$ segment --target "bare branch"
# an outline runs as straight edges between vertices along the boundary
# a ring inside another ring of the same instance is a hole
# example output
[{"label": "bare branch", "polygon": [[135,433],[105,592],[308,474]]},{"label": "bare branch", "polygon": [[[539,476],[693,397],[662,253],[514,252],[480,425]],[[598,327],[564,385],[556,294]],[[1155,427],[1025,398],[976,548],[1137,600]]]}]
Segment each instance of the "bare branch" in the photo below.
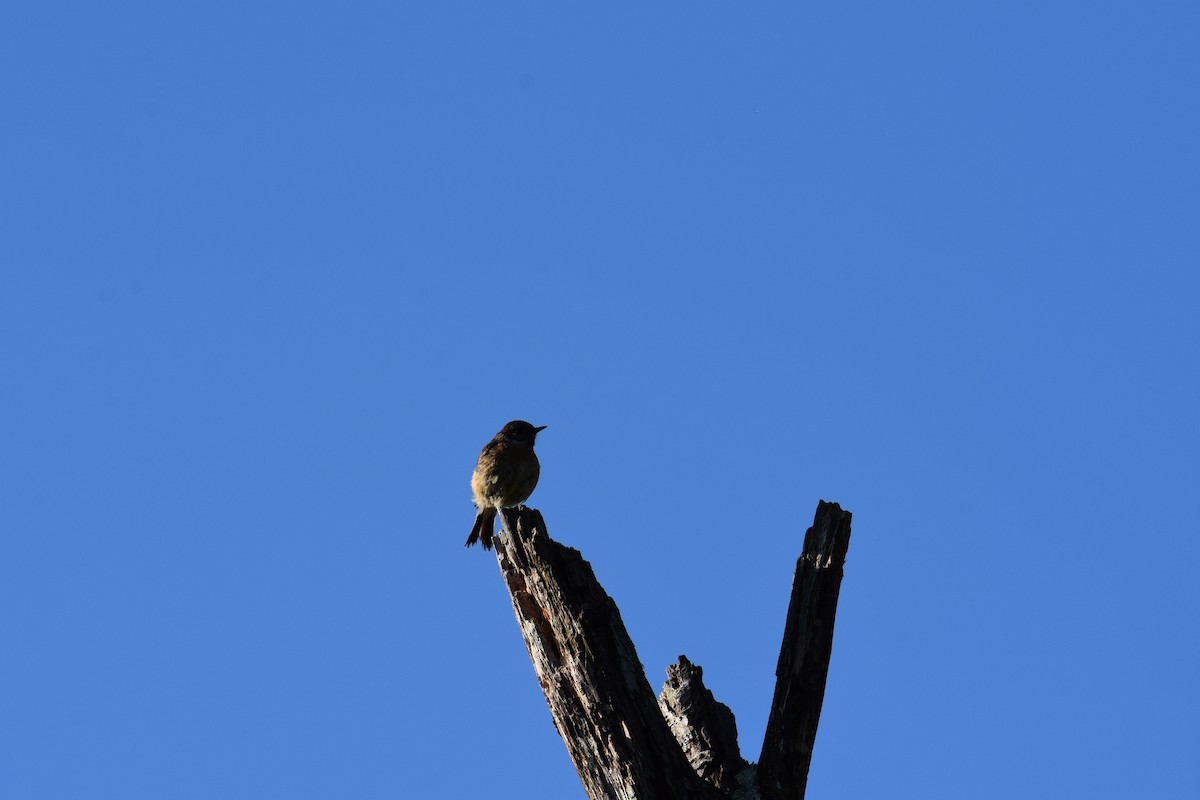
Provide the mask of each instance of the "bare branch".
[{"label": "bare branch", "polygon": [[777,685],[758,768],[741,758],[733,713],[703,685],[702,670],[682,656],[668,670],[668,680],[657,703],[618,611],[579,552],[551,540],[539,511],[522,507],[501,510],[505,531],[495,542],[497,556],[529,654],[555,723],[591,800],[803,800],[830,658],[836,606],[849,539],[851,515],[836,504],[821,502],[798,560],[777,671]]},{"label": "bare branch", "polygon": [[729,707],[716,701],[711,691],[703,684],[703,670],[681,655],[676,663],[667,668],[668,679],[659,696],[659,705],[672,731],[692,766],[702,778],[724,793],[732,793],[738,786],[735,778],[749,766],[739,752],[735,718]]},{"label": "bare branch", "polygon": [[664,720],[615,603],[604,591],[581,554],[550,539],[539,511],[522,507],[501,510],[506,531],[495,540],[496,553],[534,668],[555,722],[591,800],[703,800],[720,796],[694,772]]},{"label": "bare branch", "polygon": [[836,608],[851,529],[851,513],[842,510],[838,504],[820,501],[813,524],[806,533],[802,553],[797,563],[781,651],[776,672],[777,683],[758,767],[760,792],[765,800],[803,800],[830,661]]}]

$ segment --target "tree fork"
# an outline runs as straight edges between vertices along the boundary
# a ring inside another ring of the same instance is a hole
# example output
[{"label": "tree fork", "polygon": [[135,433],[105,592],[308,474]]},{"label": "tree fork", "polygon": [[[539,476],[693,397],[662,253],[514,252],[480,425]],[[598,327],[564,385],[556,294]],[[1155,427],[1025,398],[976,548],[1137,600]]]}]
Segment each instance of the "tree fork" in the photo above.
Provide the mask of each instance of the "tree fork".
[{"label": "tree fork", "polygon": [[838,590],[850,534],[850,513],[822,500],[798,561],[777,672],[777,685],[758,771],[740,757],[733,714],[703,686],[702,670],[682,657],[668,669],[668,681],[656,700],[615,602],[606,594],[580,553],[549,538],[541,512],[524,507],[501,509],[505,532],[495,540],[496,554],[532,662],[555,723],[591,800],[802,800],[827,673]]}]

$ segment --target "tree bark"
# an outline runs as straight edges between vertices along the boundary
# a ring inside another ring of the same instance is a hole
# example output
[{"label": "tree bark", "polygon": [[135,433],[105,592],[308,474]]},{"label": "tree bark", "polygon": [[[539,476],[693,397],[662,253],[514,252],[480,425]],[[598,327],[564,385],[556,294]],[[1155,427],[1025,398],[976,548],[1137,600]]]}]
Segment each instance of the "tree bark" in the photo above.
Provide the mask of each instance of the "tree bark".
[{"label": "tree bark", "polygon": [[759,787],[764,800],[803,800],[831,656],[836,608],[850,536],[851,513],[842,510],[838,504],[820,501],[813,524],[806,533],[802,553],[797,562],[782,646],[776,672],[777,682],[758,767]]},{"label": "tree bark", "polygon": [[798,562],[777,673],[777,687],[758,771],[739,755],[734,715],[703,686],[702,670],[683,657],[667,669],[668,679],[657,701],[613,600],[606,594],[581,554],[550,539],[539,511],[523,507],[500,510],[505,531],[495,539],[496,554],[532,662],[555,723],[591,800],[759,800],[758,781],[767,780],[760,797],[770,800],[802,800],[828,666],[836,601],[849,535],[850,514],[822,501]]},{"label": "tree bark", "polygon": [[661,713],[615,603],[606,594],[581,554],[550,539],[539,511],[522,507],[501,510],[506,532],[495,539],[495,549],[533,665],[558,730],[592,800],[701,800],[720,796],[693,771]]},{"label": "tree bark", "polygon": [[726,795],[732,794],[754,776],[742,774],[751,767],[742,757],[739,750],[735,717],[729,707],[717,701],[703,683],[703,670],[681,654],[676,663],[667,668],[668,678],[659,697],[659,706],[671,730],[692,767],[705,781]]}]

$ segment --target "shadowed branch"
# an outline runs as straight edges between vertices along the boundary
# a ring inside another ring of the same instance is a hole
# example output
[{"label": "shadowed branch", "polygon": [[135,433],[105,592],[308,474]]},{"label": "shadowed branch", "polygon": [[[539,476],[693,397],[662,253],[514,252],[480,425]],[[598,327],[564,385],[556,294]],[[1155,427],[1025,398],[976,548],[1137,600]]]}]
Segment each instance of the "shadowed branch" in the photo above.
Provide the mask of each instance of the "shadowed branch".
[{"label": "shadowed branch", "polygon": [[702,670],[682,656],[667,669],[668,679],[659,698],[655,698],[617,608],[578,551],[551,540],[539,511],[523,507],[501,509],[505,531],[495,539],[496,554],[533,666],[557,728],[591,800],[759,800],[760,794],[769,800],[802,800],[829,660],[836,603],[849,536],[850,513],[822,501],[798,562],[777,673],[777,684],[761,761],[756,770],[739,755],[734,714],[703,685]]},{"label": "shadowed branch", "polygon": [[838,504],[820,501],[813,524],[806,533],[802,553],[797,562],[783,640],[776,672],[777,683],[758,767],[759,786],[764,800],[801,800],[804,796],[831,655],[835,615],[850,535],[851,513],[842,510]]}]

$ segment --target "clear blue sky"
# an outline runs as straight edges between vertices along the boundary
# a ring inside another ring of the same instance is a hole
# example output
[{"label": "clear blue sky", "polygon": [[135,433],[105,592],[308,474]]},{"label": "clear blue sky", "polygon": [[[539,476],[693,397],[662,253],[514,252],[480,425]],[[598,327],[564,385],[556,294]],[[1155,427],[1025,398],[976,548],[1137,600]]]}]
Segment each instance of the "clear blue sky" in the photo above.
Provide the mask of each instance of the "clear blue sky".
[{"label": "clear blue sky", "polygon": [[480,447],[510,418],[549,426],[539,439],[544,478],[533,497],[557,539],[580,549],[618,602],[656,691],[666,665],[685,652],[736,714],[748,757],[761,745],[794,560],[818,499],[836,500],[855,514],[829,684],[810,782],[810,798],[1197,798],[1200,739],[1200,499],[1200,102],[1200,7],[1189,2],[643,3],[229,3],[7,3],[0,11],[0,408],[0,795],[9,798],[583,798],[583,791],[549,718],[492,557],[461,547],[473,520],[467,481]]}]

